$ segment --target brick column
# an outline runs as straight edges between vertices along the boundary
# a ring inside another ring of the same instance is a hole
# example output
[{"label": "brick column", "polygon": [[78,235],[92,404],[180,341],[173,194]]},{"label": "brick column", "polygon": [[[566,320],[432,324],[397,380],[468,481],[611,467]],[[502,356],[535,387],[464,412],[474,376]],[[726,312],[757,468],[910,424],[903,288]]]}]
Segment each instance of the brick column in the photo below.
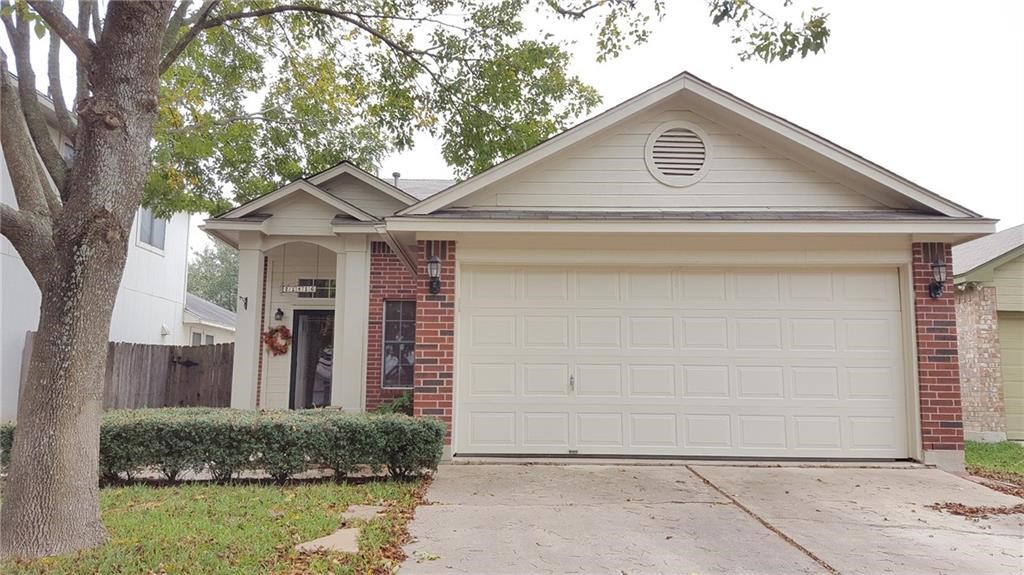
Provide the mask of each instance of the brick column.
[{"label": "brick column", "polygon": [[[418,241],[417,259],[417,297],[416,356],[413,411],[415,416],[437,417],[446,423],[448,430],[445,441],[450,446],[453,408],[453,391],[455,308],[455,241]],[[437,294],[430,294],[426,265],[429,258],[435,255],[441,259],[441,291]]]},{"label": "brick column", "polygon": [[[964,469],[963,429],[954,292],[952,278],[952,257],[950,244],[938,243],[914,243],[912,247],[912,271],[913,275],[921,430],[924,461],[948,469]],[[944,260],[947,267],[947,280],[944,292],[939,298],[930,298],[928,285],[933,281],[932,263],[938,258]]]}]

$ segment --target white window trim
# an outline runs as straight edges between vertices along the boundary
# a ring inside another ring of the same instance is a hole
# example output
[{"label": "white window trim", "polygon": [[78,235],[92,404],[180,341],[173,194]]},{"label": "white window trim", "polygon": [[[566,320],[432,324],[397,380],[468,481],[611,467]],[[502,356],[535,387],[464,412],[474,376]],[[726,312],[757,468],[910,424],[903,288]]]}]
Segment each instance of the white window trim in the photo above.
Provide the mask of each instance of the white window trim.
[{"label": "white window trim", "polygon": [[[142,209],[141,205],[137,211],[136,226],[136,245],[147,251],[163,257],[166,255],[166,249],[159,248],[148,243],[141,238],[141,219],[143,207]],[[164,237],[164,245],[167,246],[167,228],[170,224],[172,220],[168,219],[166,221]]]}]

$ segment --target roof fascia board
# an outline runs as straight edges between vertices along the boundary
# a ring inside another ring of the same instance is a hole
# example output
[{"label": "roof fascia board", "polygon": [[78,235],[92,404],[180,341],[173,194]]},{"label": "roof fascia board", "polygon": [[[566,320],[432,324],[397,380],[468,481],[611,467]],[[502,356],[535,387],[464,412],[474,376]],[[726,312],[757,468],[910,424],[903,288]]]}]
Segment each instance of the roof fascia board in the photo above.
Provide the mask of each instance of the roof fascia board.
[{"label": "roof fascia board", "polygon": [[309,182],[315,185],[319,185],[338,176],[345,174],[351,175],[360,181],[389,196],[401,202],[406,206],[410,206],[418,202],[415,197],[407,193],[376,176],[367,172],[351,163],[346,161],[332,168],[308,178]]},{"label": "roof fascia board", "polygon": [[980,215],[903,178],[876,164],[858,156],[818,135],[776,116],[695,77],[687,76],[686,90],[727,109],[781,136],[797,143],[861,175],[892,189],[913,200],[950,217],[979,217]]},{"label": "roof fascia board", "polygon": [[536,146],[497,165],[398,212],[397,215],[425,215],[442,208],[464,197],[511,174],[528,167],[574,144],[584,140],[645,109],[669,97],[682,89],[685,75],[681,74],[567,130],[556,135]]},{"label": "roof fascia board", "polygon": [[614,233],[714,233],[747,234],[771,233],[777,234],[929,234],[981,236],[993,232],[995,224],[993,220],[975,219],[919,222],[909,221],[881,222],[875,221],[796,221],[788,220],[768,221],[744,220],[611,222],[606,220],[526,220],[460,219],[400,217],[385,219],[388,232],[509,233],[513,232]]}]

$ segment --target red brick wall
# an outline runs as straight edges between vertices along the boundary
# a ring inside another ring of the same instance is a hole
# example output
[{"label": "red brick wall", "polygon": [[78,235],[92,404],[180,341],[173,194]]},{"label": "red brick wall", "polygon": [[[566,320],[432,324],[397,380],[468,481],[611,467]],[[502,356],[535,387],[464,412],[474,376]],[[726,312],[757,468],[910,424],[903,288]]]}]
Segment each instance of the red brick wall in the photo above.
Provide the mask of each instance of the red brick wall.
[{"label": "red brick wall", "polygon": [[261,406],[262,387],[264,364],[264,345],[262,341],[262,335],[266,330],[266,316],[267,286],[269,279],[267,275],[269,270],[269,257],[263,257],[263,269],[260,306],[260,342],[258,348],[258,360],[256,382],[255,406],[258,410]]},{"label": "red brick wall", "polygon": [[[417,260],[418,271],[417,284],[417,316],[414,415],[436,417],[447,423],[446,444],[450,444],[453,407],[453,391],[455,308],[455,260],[456,254],[454,241],[418,241]],[[429,293],[429,281],[425,263],[434,254],[442,260],[441,293],[434,295]]]},{"label": "red brick wall", "polygon": [[[924,450],[963,450],[963,428],[954,290],[952,283],[952,258],[950,245],[939,243],[914,243],[912,247],[913,258],[912,265],[914,292],[922,441]],[[944,259],[947,267],[947,281],[943,296],[934,299],[929,296],[928,285],[934,280],[931,265],[937,258]]]},{"label": "red brick wall", "polygon": [[381,404],[399,396],[405,390],[401,388],[385,388],[381,387],[382,375],[383,329],[384,303],[389,300],[406,300],[413,301],[417,299],[416,279],[385,242],[372,242],[370,258],[368,330],[367,348],[366,397],[366,410],[373,410]]}]

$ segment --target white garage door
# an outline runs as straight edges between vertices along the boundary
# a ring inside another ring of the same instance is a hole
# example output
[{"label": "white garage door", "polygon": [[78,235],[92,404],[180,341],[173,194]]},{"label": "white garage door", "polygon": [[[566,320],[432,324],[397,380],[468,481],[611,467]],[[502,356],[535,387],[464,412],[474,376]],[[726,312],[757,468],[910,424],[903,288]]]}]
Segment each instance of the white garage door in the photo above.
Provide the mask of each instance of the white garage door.
[{"label": "white garage door", "polygon": [[456,395],[456,454],[583,454],[901,458],[907,456],[906,396],[898,274],[896,269],[825,269],[748,271],[671,269],[616,271],[593,269],[467,266],[461,268]]}]

